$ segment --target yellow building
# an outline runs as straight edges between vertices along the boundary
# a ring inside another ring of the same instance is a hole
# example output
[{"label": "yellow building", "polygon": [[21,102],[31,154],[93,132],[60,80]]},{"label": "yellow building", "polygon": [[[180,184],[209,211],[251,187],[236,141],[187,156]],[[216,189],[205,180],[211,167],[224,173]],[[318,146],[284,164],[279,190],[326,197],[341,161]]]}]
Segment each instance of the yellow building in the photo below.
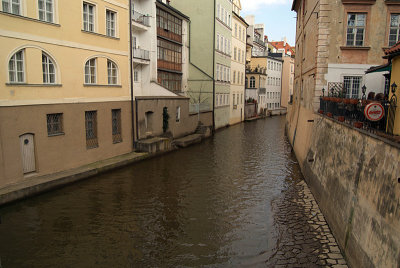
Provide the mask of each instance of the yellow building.
[{"label": "yellow building", "polygon": [[0,17],[0,42],[1,46],[0,61],[3,65],[0,71],[0,187],[20,181],[27,177],[39,176],[69,169],[132,151],[132,137],[129,59],[129,2],[125,0],[106,1],[102,0],[78,1],[44,0],[32,1],[14,0],[2,2]]},{"label": "yellow building", "polygon": [[396,107],[394,110],[389,108],[389,112],[388,116],[389,116],[387,128],[388,132],[396,135],[400,135],[400,110],[399,106],[400,106],[399,98],[400,90],[398,89],[400,86],[400,59],[399,55],[400,49],[400,43],[398,43],[392,47],[385,52],[386,56],[391,64],[392,67],[390,81],[391,89],[390,87],[389,99],[391,103],[391,107]]},{"label": "yellow building", "polygon": [[245,76],[246,52],[247,29],[248,25],[245,21],[240,15],[241,5],[240,0],[235,0],[231,2],[233,6],[232,19],[232,41],[231,72],[230,109],[230,118],[229,123],[234,124],[238,123],[244,120],[245,84]]}]

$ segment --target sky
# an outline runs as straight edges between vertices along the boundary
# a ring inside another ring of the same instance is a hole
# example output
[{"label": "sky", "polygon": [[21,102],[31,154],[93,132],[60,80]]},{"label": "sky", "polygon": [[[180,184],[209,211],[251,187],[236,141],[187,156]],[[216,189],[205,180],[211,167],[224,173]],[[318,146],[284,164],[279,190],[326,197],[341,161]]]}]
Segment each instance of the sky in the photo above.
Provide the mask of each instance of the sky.
[{"label": "sky", "polygon": [[265,26],[265,35],[268,35],[269,41],[281,41],[284,36],[286,36],[288,42],[291,46],[295,46],[296,18],[296,13],[290,10],[294,0],[241,0],[242,9],[241,14],[243,18],[248,15],[255,15],[255,24],[263,23]]}]

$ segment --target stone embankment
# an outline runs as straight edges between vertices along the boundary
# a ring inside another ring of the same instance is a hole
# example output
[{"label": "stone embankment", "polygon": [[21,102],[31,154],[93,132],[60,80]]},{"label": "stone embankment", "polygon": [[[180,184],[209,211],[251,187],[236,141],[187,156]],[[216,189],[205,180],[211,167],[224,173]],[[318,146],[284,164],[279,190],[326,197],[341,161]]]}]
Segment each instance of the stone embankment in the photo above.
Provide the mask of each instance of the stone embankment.
[{"label": "stone embankment", "polygon": [[291,181],[292,182],[281,198],[278,199],[273,202],[273,207],[275,215],[275,226],[278,232],[278,242],[273,254],[267,263],[268,267],[329,267],[342,268],[347,267],[346,263],[333,235],[310,190],[304,180]]}]

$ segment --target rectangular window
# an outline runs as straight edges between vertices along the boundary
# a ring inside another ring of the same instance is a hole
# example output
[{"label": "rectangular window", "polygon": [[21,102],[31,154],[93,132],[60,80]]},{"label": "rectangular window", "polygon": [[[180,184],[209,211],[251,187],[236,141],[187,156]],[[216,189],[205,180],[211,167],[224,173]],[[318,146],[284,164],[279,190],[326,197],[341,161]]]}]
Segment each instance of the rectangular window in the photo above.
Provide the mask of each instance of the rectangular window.
[{"label": "rectangular window", "polygon": [[139,71],[138,70],[134,70],[134,82],[139,82]]},{"label": "rectangular window", "polygon": [[39,19],[40,20],[53,23],[51,22],[55,21],[53,19],[53,9],[54,5],[53,4],[53,0],[38,0]]},{"label": "rectangular window", "polygon": [[157,80],[159,84],[168,89],[174,92],[178,93],[182,91],[182,75],[180,74],[163,71],[158,70],[157,75]]},{"label": "rectangular window", "polygon": [[113,143],[117,143],[122,142],[121,122],[121,109],[112,109],[112,137]]},{"label": "rectangular window", "polygon": [[95,26],[94,22],[95,18],[95,6],[84,2],[83,5],[83,30],[91,32],[94,32],[95,30]]},{"label": "rectangular window", "polygon": [[221,35],[217,34],[217,40],[216,49],[219,50],[220,48],[219,44],[220,36]]},{"label": "rectangular window", "polygon": [[2,0],[2,11],[4,12],[11,13],[17,15],[21,15],[21,4],[20,0]]},{"label": "rectangular window", "polygon": [[96,148],[98,147],[97,127],[97,111],[86,111],[85,114],[85,119],[86,139],[86,147],[87,149]]},{"label": "rectangular window", "polygon": [[348,15],[347,30],[347,40],[346,45],[349,46],[363,46],[364,44],[365,27],[366,23],[366,14],[362,13],[349,13]]},{"label": "rectangular window", "polygon": [[359,94],[361,86],[362,77],[360,76],[344,76],[344,87],[346,90],[346,98],[353,98],[357,99],[359,96]]},{"label": "rectangular window", "polygon": [[400,14],[391,14],[390,21],[389,40],[389,46],[392,46],[396,44],[400,39],[400,32],[399,27],[400,29],[400,22],[399,24],[400,18]]},{"label": "rectangular window", "polygon": [[233,74],[233,83],[236,83],[236,71],[234,71]]},{"label": "rectangular window", "polygon": [[116,36],[115,31],[116,33],[116,12],[110,11],[111,10],[106,10],[106,35],[111,37],[115,37]]},{"label": "rectangular window", "polygon": [[179,105],[176,109],[176,122],[180,122],[181,112],[180,106]]},{"label": "rectangular window", "polygon": [[55,114],[47,114],[47,128],[48,136],[60,135],[64,134],[63,129],[63,114],[61,113],[57,113]]},{"label": "rectangular window", "polygon": [[238,48],[234,47],[234,60],[238,59],[237,58],[237,49]]}]

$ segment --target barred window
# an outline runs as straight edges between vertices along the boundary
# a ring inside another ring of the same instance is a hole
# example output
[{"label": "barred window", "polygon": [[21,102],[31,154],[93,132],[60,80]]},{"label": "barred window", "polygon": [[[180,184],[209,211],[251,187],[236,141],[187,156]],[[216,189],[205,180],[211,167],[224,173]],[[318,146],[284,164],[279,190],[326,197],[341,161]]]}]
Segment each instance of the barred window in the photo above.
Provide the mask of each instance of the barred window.
[{"label": "barred window", "polygon": [[363,46],[364,44],[364,34],[365,30],[366,14],[362,13],[350,13],[348,14],[347,35],[347,41],[346,45],[349,46]]},{"label": "barred window", "polygon": [[181,92],[182,79],[182,75],[181,74],[171,73],[163,71],[158,71],[157,75],[158,79],[158,83],[162,85],[164,87],[172,91],[177,92]]},{"label": "barred window", "polygon": [[87,61],[85,65],[85,83],[88,84],[96,84],[96,60],[95,58]]},{"label": "barred window", "polygon": [[24,69],[24,50],[19,50],[21,51],[16,52],[11,58],[8,65],[9,69],[9,82],[12,83],[21,83],[25,82]]},{"label": "barred window", "polygon": [[118,70],[116,65],[113,61],[109,60],[107,60],[107,64],[108,80],[108,84],[111,85],[116,85],[118,82]]},{"label": "barred window", "polygon": [[97,111],[86,111],[85,114],[85,118],[86,138],[86,145],[87,149],[96,148],[98,147],[97,127]]},{"label": "barred window", "polygon": [[113,109],[112,112],[112,135],[113,143],[117,143],[122,142],[121,125],[121,109]]},{"label": "barred window", "polygon": [[389,40],[389,46],[392,46],[396,44],[400,39],[400,14],[391,14],[390,21]]},{"label": "barred window", "polygon": [[42,53],[42,63],[43,79],[43,83],[46,84],[54,84],[56,81],[56,77],[55,66],[53,62],[49,56],[44,53]]},{"label": "barred window", "polygon": [[21,4],[20,0],[2,0],[2,11],[4,12],[11,13],[17,15],[21,15]]},{"label": "barred window", "polygon": [[63,114],[61,113],[57,113],[55,114],[47,114],[47,128],[48,136],[60,135],[64,134],[63,129]]},{"label": "barred window", "polygon": [[116,21],[116,12],[110,11],[111,10],[106,10],[106,35],[111,37],[115,37]]},{"label": "barred window", "polygon": [[53,0],[38,0],[39,19],[40,20],[48,22],[53,22]]}]

